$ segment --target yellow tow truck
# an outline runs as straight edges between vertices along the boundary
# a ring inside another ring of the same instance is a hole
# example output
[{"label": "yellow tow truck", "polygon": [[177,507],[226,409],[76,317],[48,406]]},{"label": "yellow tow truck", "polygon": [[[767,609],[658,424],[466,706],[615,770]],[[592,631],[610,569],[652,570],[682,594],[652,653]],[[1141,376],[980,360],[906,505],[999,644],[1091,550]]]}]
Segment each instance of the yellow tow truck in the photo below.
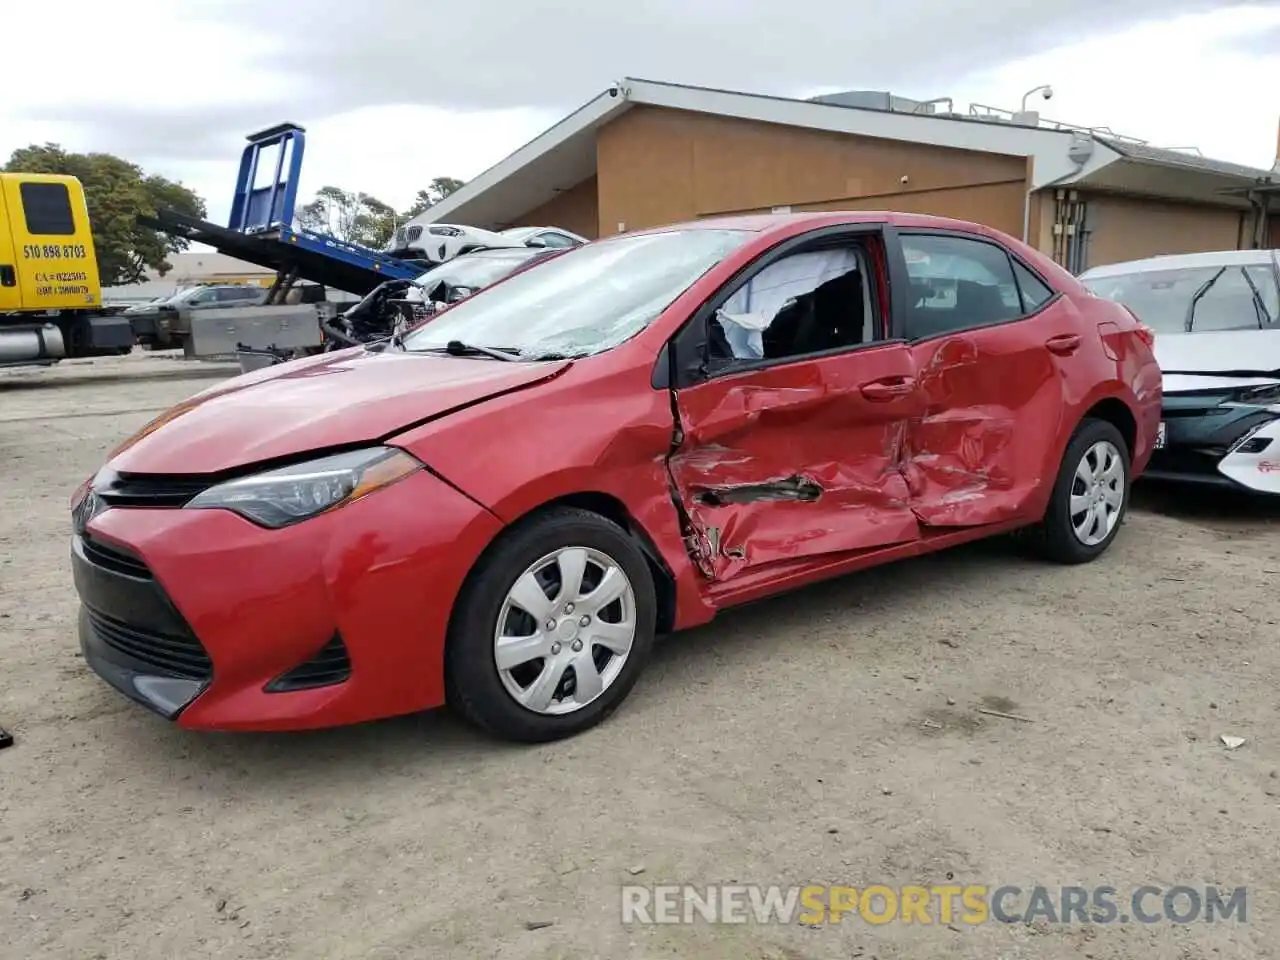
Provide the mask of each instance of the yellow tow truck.
[{"label": "yellow tow truck", "polygon": [[0,366],[50,364],[68,358],[130,353],[137,339],[129,318],[103,306],[98,266],[83,188],[77,178],[61,175],[0,173]]}]

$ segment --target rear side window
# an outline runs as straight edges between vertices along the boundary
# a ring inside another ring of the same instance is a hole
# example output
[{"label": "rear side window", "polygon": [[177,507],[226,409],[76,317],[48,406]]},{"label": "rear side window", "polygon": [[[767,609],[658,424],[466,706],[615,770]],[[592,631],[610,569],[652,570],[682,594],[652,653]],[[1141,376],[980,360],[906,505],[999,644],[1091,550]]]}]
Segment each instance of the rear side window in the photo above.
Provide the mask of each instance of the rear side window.
[{"label": "rear side window", "polygon": [[1041,279],[1016,260],[1013,260],[1013,271],[1020,291],[1024,313],[1031,313],[1037,310],[1053,297],[1054,293]]},{"label": "rear side window", "polygon": [[19,185],[21,201],[23,207],[27,232],[33,235],[58,236],[69,236],[75,234],[75,225],[68,188],[65,183],[24,182]]},{"label": "rear side window", "polygon": [[1001,323],[1019,318],[1025,314],[1010,258],[1002,248],[990,242],[958,236],[930,235],[903,235],[901,240],[910,282],[910,307],[907,318],[907,334],[910,339],[928,338],[956,331]]}]

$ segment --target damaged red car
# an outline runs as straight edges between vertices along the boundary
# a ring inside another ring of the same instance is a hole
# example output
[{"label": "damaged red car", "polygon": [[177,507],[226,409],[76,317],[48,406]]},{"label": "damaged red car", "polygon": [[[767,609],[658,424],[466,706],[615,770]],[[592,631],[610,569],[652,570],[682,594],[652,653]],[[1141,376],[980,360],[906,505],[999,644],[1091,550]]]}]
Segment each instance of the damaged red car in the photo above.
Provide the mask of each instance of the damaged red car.
[{"label": "damaged red car", "polygon": [[448,705],[502,738],[540,742],[578,733],[605,718],[635,685],[657,634],[708,622],[721,610],[869,566],[1019,529],[1049,559],[1088,562],[1106,551],[1122,525],[1131,482],[1148,461],[1160,420],[1161,382],[1149,332],[1122,306],[1089,294],[1069,273],[1017,240],[970,223],[899,214],[828,213],[705,221],[601,239],[503,281],[437,315],[398,341],[303,359],[235,378],[174,407],[122,445],[73,498],[73,564],[86,662],[119,691],[189,729],[282,730],[345,724]]}]

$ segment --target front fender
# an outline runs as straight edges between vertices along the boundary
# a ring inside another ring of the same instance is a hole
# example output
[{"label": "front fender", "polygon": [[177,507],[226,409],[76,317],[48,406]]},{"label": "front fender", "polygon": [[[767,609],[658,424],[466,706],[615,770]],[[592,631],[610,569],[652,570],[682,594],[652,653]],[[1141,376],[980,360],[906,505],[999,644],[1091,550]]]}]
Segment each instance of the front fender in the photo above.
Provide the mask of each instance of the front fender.
[{"label": "front fender", "polygon": [[645,367],[599,378],[566,377],[539,387],[538,391],[504,396],[409,430],[390,441],[412,452],[436,473],[499,518],[506,527],[549,503],[576,496],[602,494],[622,504],[629,517],[644,533],[676,580],[676,628],[708,622],[716,610],[703,596],[702,580],[686,550],[666,464],[672,441],[673,425],[669,393],[651,387]]}]

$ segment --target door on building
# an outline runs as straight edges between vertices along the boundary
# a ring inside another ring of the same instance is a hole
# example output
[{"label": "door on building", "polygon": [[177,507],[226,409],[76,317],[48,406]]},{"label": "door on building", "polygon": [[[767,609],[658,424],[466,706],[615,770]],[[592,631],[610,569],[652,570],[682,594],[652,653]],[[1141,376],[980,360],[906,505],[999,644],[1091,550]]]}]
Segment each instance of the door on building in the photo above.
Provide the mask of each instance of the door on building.
[{"label": "door on building", "polygon": [[1076,310],[1029,267],[999,244],[975,234],[944,230],[900,231],[897,251],[891,247],[894,269],[911,295],[894,331],[906,339],[918,374],[924,408],[907,432],[903,465],[913,510],[927,539],[929,532],[996,523],[1017,517],[1058,467],[1058,445],[1063,434],[1062,417],[1075,405],[1064,395],[1073,364],[1090,362],[1074,349],[1080,345]]},{"label": "door on building", "polygon": [[877,227],[823,229],[781,245],[755,261],[704,304],[670,346],[676,356],[695,359],[674,364],[673,402],[678,420],[677,446],[667,462],[676,503],[691,530],[691,553],[706,575],[723,584],[766,571],[773,573],[916,540],[920,534],[898,459],[909,420],[923,414],[923,401],[912,350],[902,339],[888,339],[887,259],[884,233]]}]

